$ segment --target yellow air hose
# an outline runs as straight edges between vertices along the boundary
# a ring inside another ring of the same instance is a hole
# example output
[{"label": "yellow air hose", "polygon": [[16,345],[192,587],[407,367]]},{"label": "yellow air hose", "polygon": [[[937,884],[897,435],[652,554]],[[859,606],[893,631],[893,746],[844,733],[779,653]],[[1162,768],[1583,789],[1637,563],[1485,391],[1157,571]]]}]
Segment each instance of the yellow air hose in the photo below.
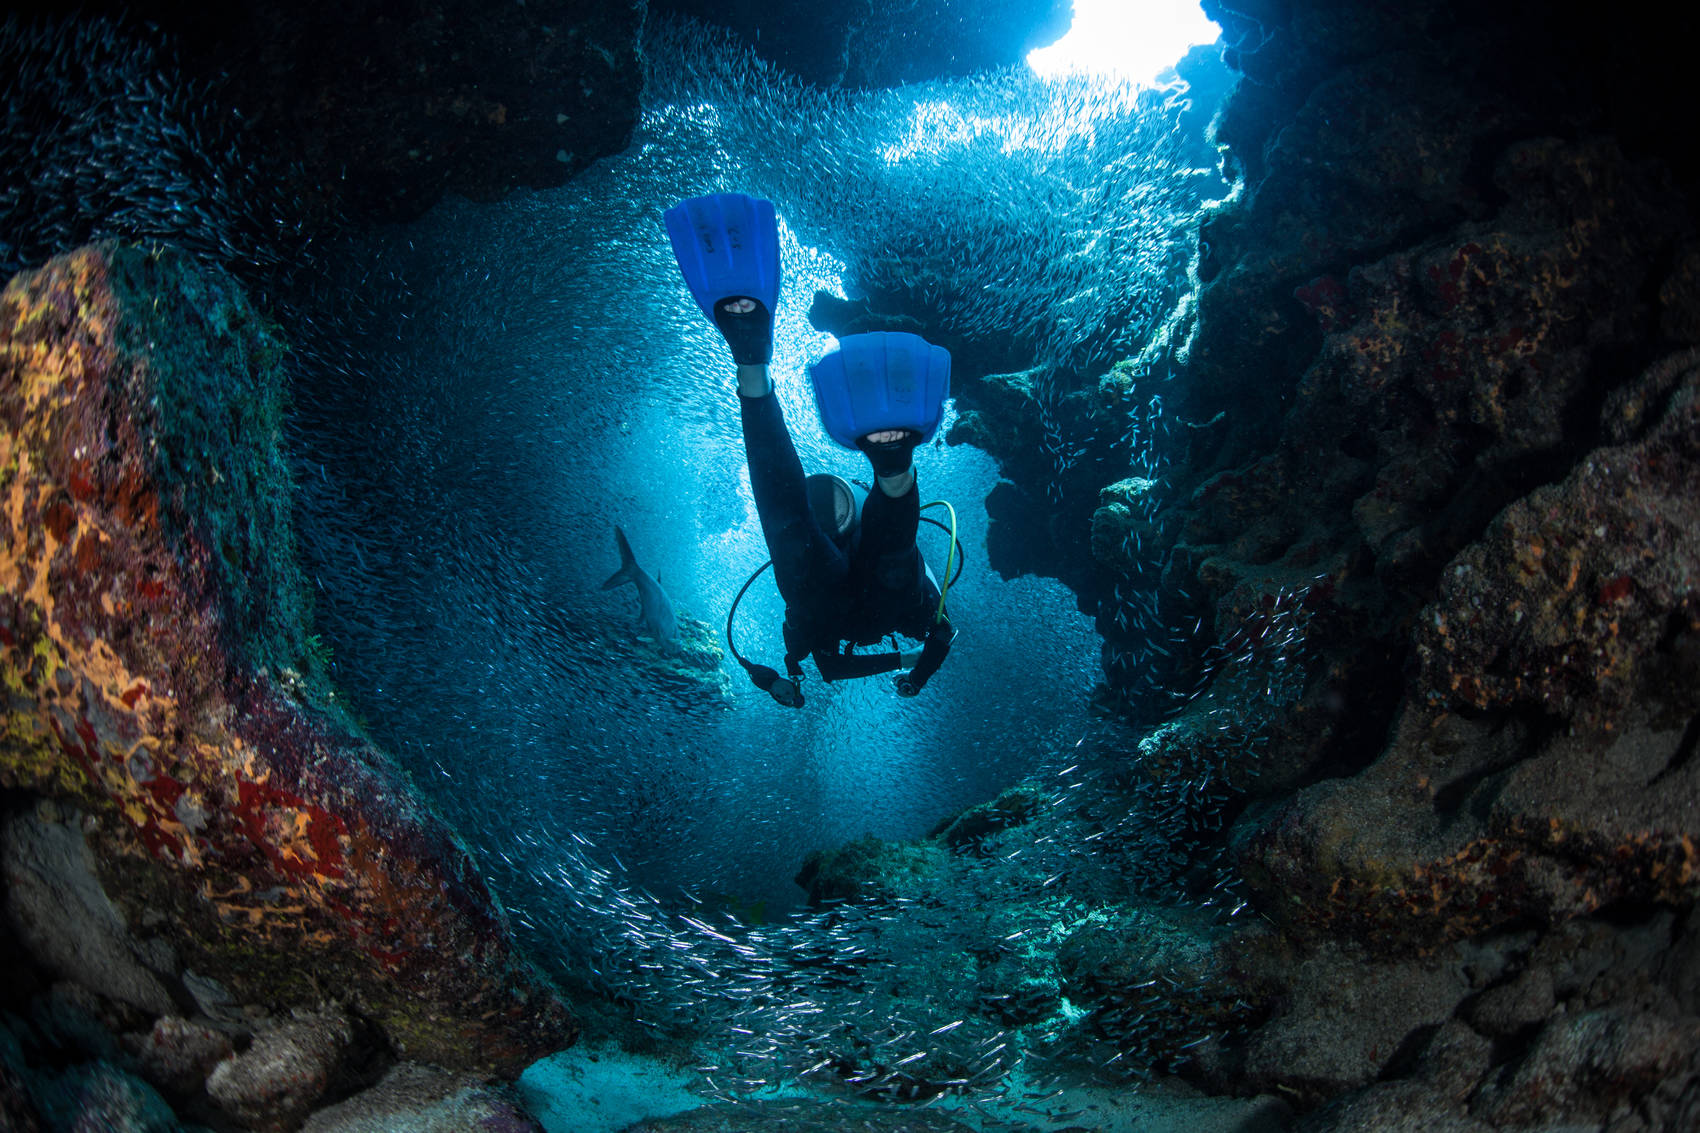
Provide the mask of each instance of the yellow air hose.
[{"label": "yellow air hose", "polygon": [[939,499],[922,505],[921,511],[941,506],[947,510],[950,520],[950,545],[940,585],[940,597],[935,613],[935,623],[945,621],[944,613],[946,600],[952,580],[952,571],[958,546],[957,531],[957,517],[953,507],[947,500]]}]

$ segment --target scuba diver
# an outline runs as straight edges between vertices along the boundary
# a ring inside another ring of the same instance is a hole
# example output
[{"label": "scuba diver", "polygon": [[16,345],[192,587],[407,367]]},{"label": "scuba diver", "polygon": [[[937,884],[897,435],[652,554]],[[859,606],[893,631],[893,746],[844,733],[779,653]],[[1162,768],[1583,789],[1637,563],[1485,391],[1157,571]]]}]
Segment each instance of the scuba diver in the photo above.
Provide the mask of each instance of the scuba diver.
[{"label": "scuba diver", "polygon": [[[940,423],[949,382],[950,354],[913,334],[881,332],[849,336],[809,370],[822,423],[836,443],[867,455],[875,484],[860,489],[829,473],[805,477],[768,372],[780,271],[776,215],[772,202],[730,192],[686,200],[666,211],[665,222],[679,268],[695,300],[724,337],[733,358],[752,491],[785,612],[786,677],[731,650],[757,685],[789,708],[802,706],[800,661],[810,655],[827,682],[897,671],[896,690],[904,697],[916,696],[944,662],[955,633],[943,606],[951,572],[942,590],[915,544],[922,507],[912,460],[914,448],[932,438]],[[895,633],[922,643],[919,649],[856,653]],[[951,559],[958,550],[952,528]]]}]

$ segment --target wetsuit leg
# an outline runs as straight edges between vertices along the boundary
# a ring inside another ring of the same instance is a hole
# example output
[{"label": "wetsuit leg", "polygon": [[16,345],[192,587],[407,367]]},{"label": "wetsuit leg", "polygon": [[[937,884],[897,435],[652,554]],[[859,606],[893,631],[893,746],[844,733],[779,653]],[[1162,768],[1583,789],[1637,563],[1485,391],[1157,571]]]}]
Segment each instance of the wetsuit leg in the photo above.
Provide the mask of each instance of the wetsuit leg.
[{"label": "wetsuit leg", "polygon": [[918,483],[911,483],[909,490],[899,497],[893,498],[877,487],[868,493],[862,512],[862,532],[857,555],[880,557],[915,547],[920,513]]},{"label": "wetsuit leg", "polygon": [[864,589],[867,612],[882,622],[882,629],[898,628],[910,634],[905,614],[925,598],[925,571],[921,566],[921,550],[915,546],[915,533],[921,522],[921,489],[911,483],[909,490],[895,499],[875,487],[862,505],[862,531],[850,571],[855,584]]},{"label": "wetsuit leg", "polygon": [[859,594],[860,625],[847,628],[846,636],[864,645],[874,644],[879,638],[894,631],[916,638],[927,633],[926,605],[931,591],[916,542],[920,511],[918,487],[913,485],[899,497],[891,498],[877,487],[869,493],[863,505],[859,537],[850,570],[850,587]]},{"label": "wetsuit leg", "polygon": [[771,394],[756,398],[740,397],[743,431],[754,498],[778,585],[790,612],[815,627],[831,626],[842,603],[849,562],[818,524],[808,504],[804,472],[785,425],[777,397]]}]

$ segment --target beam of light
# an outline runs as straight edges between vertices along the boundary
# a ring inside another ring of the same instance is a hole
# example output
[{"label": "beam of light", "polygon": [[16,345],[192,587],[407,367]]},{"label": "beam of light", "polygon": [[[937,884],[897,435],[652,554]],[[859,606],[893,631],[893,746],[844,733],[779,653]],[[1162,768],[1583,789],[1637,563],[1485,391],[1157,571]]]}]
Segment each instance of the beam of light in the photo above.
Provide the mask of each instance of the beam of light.
[{"label": "beam of light", "polygon": [[1204,16],[1197,0],[1074,0],[1074,19],[1069,31],[1057,42],[1029,53],[1026,61],[1036,73],[1050,79],[1074,72],[1115,76],[1140,85],[1152,85],[1157,75],[1177,62],[1192,45],[1215,43],[1221,33],[1219,27]]}]

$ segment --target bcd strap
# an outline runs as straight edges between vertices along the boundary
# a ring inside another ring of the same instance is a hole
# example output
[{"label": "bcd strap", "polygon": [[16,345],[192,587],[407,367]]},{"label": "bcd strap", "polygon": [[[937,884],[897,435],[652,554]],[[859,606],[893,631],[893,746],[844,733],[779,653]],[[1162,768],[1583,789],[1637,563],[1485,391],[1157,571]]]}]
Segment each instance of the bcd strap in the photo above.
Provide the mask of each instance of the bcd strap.
[{"label": "bcd strap", "polygon": [[794,629],[788,617],[782,624],[782,636],[787,650],[784,661],[788,675],[795,678],[803,675],[801,661],[808,656],[811,651],[807,643],[802,638],[801,632]]}]

